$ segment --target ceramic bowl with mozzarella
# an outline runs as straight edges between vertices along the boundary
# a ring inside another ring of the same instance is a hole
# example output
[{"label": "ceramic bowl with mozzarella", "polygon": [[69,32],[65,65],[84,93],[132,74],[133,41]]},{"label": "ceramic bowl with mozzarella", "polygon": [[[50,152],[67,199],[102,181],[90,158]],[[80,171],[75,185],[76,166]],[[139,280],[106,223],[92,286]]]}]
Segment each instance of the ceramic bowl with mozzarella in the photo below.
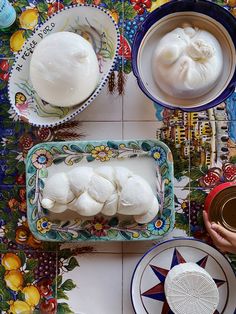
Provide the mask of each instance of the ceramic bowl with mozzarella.
[{"label": "ceramic bowl with mozzarella", "polygon": [[198,111],[207,109],[221,103],[234,92],[236,83],[236,56],[235,52],[236,42],[236,20],[227,10],[213,3],[204,0],[196,1],[174,1],[162,6],[150,14],[139,28],[135,37],[132,50],[132,67],[139,86],[144,93],[156,103],[171,109],[181,109],[187,111]]},{"label": "ceramic bowl with mozzarella", "polygon": [[54,13],[43,23],[39,25],[25,42],[20,52],[16,55],[14,64],[11,69],[8,85],[8,96],[13,112],[17,114],[21,120],[38,127],[53,127],[66,122],[75,117],[93,103],[102,90],[114,68],[119,49],[120,37],[118,26],[110,14],[102,7],[91,5],[77,4],[63,9]]}]

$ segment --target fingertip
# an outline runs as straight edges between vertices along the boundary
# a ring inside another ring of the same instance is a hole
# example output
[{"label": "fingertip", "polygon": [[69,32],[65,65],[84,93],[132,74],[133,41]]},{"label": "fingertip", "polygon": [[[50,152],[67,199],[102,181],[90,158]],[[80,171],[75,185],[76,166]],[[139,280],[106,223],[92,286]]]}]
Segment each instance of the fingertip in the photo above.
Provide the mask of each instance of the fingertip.
[{"label": "fingertip", "polygon": [[214,230],[218,229],[218,225],[214,222],[211,223],[211,228]]}]

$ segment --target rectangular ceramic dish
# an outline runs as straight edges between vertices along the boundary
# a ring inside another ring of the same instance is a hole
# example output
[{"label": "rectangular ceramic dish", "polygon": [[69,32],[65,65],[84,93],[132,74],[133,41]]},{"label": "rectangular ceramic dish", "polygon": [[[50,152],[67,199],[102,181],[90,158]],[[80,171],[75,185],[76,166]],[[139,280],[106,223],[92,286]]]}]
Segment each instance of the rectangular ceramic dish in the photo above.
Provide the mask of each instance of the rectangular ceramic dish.
[{"label": "rectangular ceramic dish", "polygon": [[[89,141],[55,142],[42,143],[35,146],[29,151],[26,164],[27,186],[27,211],[29,227],[36,238],[46,241],[70,242],[89,241],[105,241],[110,240],[114,241],[133,240],[151,240],[159,238],[172,230],[174,225],[174,203],[173,180],[173,164],[171,150],[163,143],[156,140],[125,140],[121,141]],[[42,194],[44,187],[45,180],[52,175],[58,172],[71,170],[75,167],[88,165],[92,167],[97,167],[102,165],[123,166],[146,179],[157,196],[160,205],[160,209],[159,213],[153,221],[147,224],[137,224],[131,216],[117,215],[110,217],[99,215],[92,217],[81,218],[78,214],[74,213],[70,216],[61,214],[50,215],[41,205]]]}]

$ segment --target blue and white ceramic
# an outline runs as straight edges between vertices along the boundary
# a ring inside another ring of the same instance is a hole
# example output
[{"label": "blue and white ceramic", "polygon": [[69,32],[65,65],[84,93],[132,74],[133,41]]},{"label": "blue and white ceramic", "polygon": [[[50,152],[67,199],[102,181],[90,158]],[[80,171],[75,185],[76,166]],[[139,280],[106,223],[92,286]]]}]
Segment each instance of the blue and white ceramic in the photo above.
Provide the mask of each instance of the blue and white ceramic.
[{"label": "blue and white ceramic", "polygon": [[[32,36],[27,40],[19,54],[17,56],[11,72],[8,88],[9,99],[14,110],[20,117],[24,121],[37,126],[51,127],[67,121],[83,111],[97,96],[107,81],[110,74],[114,66],[118,51],[119,45],[119,30],[117,25],[111,16],[102,8],[91,5],[78,5],[68,7],[56,13],[48,18],[45,23],[35,30]],[[98,58],[100,73],[100,78],[98,86],[90,97],[82,103],[76,106],[68,108],[52,106],[41,99],[34,90],[30,80],[29,73],[30,60],[35,47],[46,35],[61,31],[68,31],[76,33],[87,39],[92,45]]]},{"label": "blue and white ceramic", "polygon": [[[196,1],[192,0],[187,1],[183,0],[174,0],[162,6],[151,13],[146,19],[137,31],[132,48],[132,65],[134,74],[142,91],[151,99],[156,103],[171,109],[181,109],[187,111],[198,111],[210,108],[222,102],[234,92],[236,83],[236,56],[235,52],[236,42],[236,19],[225,9],[214,3],[203,0]],[[152,73],[152,56],[159,38],[177,27],[180,27],[185,21],[193,25],[211,32],[218,40],[221,46],[223,53],[223,70],[220,78],[212,89],[204,95],[200,97],[189,99],[184,99],[176,98],[175,95],[167,95],[162,92],[155,82]]]}]

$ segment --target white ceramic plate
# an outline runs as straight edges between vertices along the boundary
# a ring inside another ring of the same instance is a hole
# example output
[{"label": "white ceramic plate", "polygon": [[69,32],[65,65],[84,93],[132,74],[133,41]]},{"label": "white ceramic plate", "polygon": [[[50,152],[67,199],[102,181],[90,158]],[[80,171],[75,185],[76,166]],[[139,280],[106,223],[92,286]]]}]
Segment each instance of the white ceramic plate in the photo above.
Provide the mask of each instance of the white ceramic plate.
[{"label": "white ceramic plate", "polygon": [[214,314],[231,314],[235,313],[236,305],[235,290],[236,284],[236,280],[234,272],[228,260],[218,251],[212,247],[200,241],[192,239],[177,239],[164,242],[154,247],[144,255],[137,265],[133,275],[131,286],[131,296],[134,309],[137,314],[173,314],[166,301],[164,290],[164,284],[166,275],[171,268],[180,263],[188,262],[192,262],[196,263],[205,269],[210,274],[217,284],[219,291],[220,301],[217,310]]},{"label": "white ceramic plate", "polygon": [[[49,18],[44,24],[37,28],[31,37],[27,40],[19,54],[17,56],[11,72],[8,88],[9,99],[13,109],[19,115],[22,120],[34,125],[39,126],[51,127],[67,121],[83,111],[97,96],[107,81],[110,73],[114,66],[119,46],[119,32],[118,27],[111,16],[102,8],[91,5],[76,5],[78,6],[69,7],[57,12]],[[69,108],[65,108],[52,106],[41,99],[34,90],[31,83],[29,75],[29,69],[31,57],[35,47],[43,38],[49,34],[61,31],[69,31],[77,33],[85,38],[92,44],[98,59],[100,71],[100,80],[98,86],[90,97],[84,102],[76,106]]]}]

